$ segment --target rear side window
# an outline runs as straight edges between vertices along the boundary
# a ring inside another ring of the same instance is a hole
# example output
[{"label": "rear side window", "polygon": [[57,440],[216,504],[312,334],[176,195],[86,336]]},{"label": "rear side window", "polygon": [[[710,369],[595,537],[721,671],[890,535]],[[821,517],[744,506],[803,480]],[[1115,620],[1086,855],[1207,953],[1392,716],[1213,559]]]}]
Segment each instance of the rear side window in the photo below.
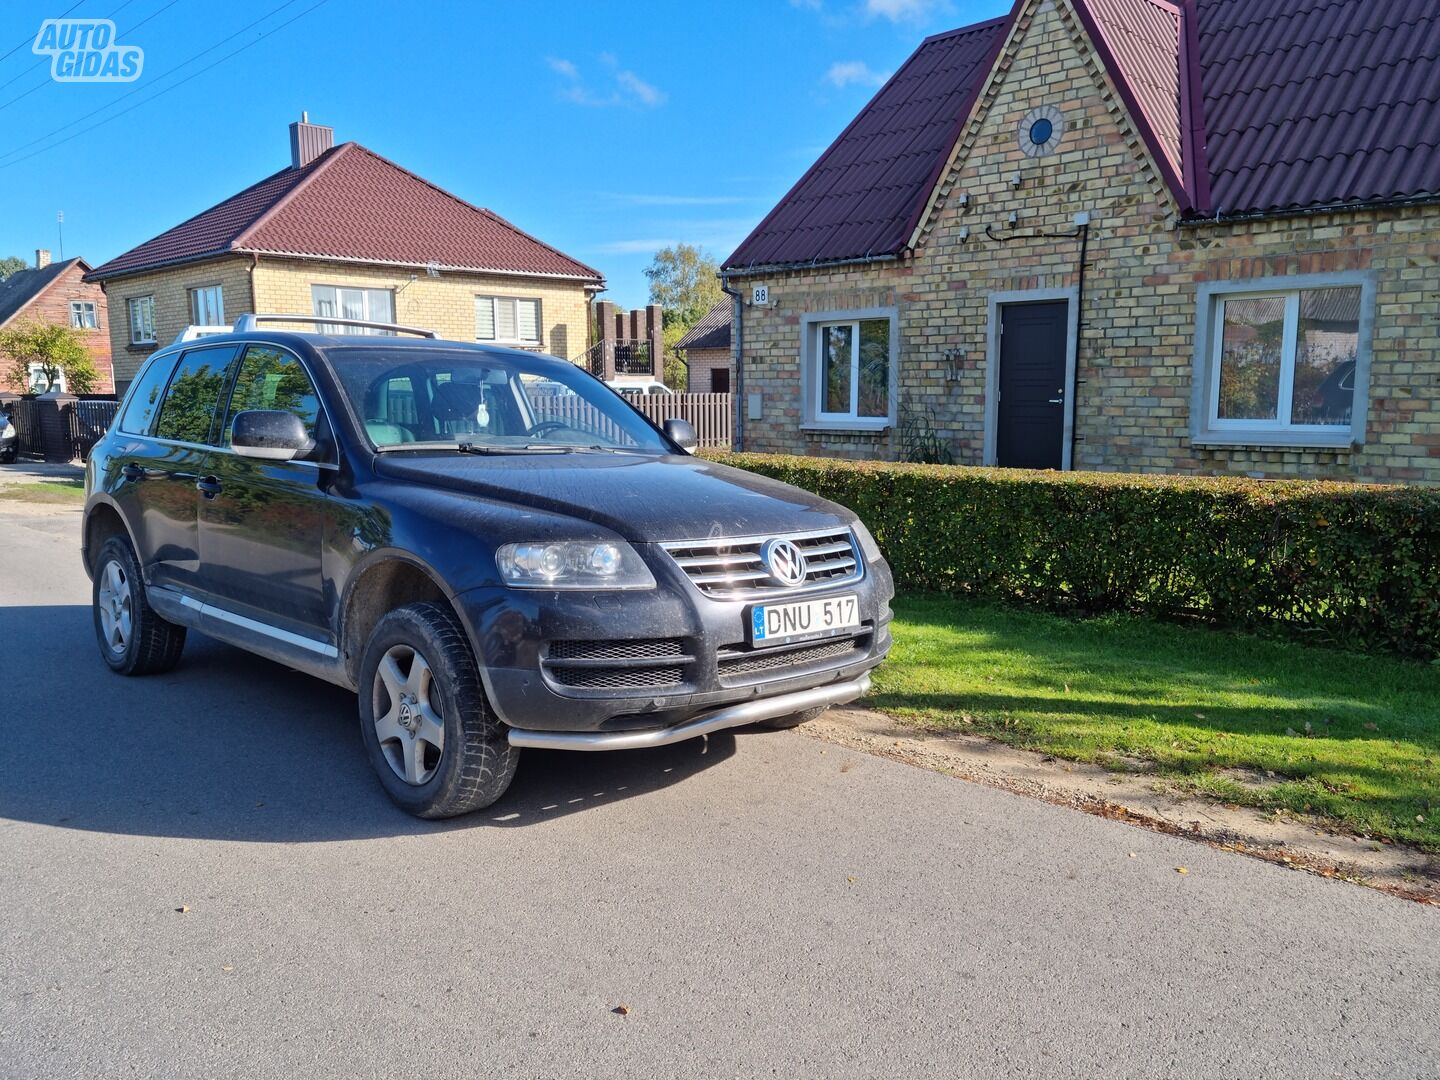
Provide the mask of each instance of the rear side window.
[{"label": "rear side window", "polygon": [[320,409],[317,394],[308,374],[299,359],[292,354],[271,346],[250,346],[246,351],[237,373],[221,438],[222,445],[228,447],[231,441],[231,430],[235,415],[245,410],[279,410],[292,413],[301,419],[310,437],[315,438]]},{"label": "rear side window", "polygon": [[144,371],[130,395],[124,414],[119,423],[119,430],[130,434],[141,435],[149,434],[166,385],[175,366],[176,357],[174,354],[157,358]]},{"label": "rear side window", "polygon": [[201,444],[211,443],[230,364],[238,350],[233,346],[188,350],[182,357],[163,399],[155,431],[157,438]]}]

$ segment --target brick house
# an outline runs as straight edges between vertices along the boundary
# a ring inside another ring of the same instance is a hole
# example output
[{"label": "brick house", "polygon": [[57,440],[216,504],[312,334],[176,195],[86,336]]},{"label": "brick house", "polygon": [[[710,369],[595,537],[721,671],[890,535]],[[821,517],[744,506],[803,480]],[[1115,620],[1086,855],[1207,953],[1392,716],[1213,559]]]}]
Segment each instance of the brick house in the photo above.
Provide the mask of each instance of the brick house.
[{"label": "brick house", "polygon": [[688,372],[688,388],[690,392],[711,393],[729,393],[731,388],[732,349],[731,342],[732,301],[726,297],[716,304],[676,342],[674,349],[683,354]]},{"label": "brick house", "polygon": [[[0,282],[0,330],[15,323],[36,322],[54,325],[68,325],[80,331],[82,341],[90,355],[98,376],[95,393],[113,392],[108,312],[105,294],[99,285],[87,283],[84,276],[92,269],[82,258],[53,262],[47,249],[36,249],[34,266],[18,271]],[[8,363],[0,357],[0,391],[23,393],[31,389],[38,371],[32,367],[31,378],[24,387],[9,382]],[[62,375],[58,389],[67,389]]]},{"label": "brick house", "polygon": [[928,38],[727,261],[722,275],[743,297],[734,306],[743,448],[816,455],[898,458],[909,433],[930,425],[962,464],[1440,482],[1440,117],[1440,8],[1425,0],[1018,0],[1007,17]]},{"label": "brick house", "polygon": [[589,300],[605,286],[603,276],[486,210],[472,206],[354,142],[334,146],[332,129],[305,121],[290,125],[291,163],[286,168],[89,272],[85,280],[102,283],[116,314],[110,327],[116,378],[123,391],[149,352],[173,340],[187,325],[227,325],[246,312],[325,314],[426,327],[454,340],[479,340],[548,352],[571,359],[587,348]]}]

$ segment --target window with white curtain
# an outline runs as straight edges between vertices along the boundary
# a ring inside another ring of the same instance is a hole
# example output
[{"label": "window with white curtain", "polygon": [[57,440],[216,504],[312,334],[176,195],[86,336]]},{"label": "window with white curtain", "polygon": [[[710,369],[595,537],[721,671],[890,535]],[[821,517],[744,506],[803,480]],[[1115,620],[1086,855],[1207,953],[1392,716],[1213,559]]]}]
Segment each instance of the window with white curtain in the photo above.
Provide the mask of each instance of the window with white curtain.
[{"label": "window with white curtain", "polygon": [[488,296],[476,296],[476,338],[481,341],[530,346],[540,346],[540,299]]},{"label": "window with white curtain", "polygon": [[191,320],[191,324],[203,326],[225,326],[222,286],[218,285],[189,289]]},{"label": "window with white curtain", "polygon": [[[395,322],[393,290],[325,285],[313,285],[312,290],[313,311],[315,315],[388,323]],[[321,324],[319,328],[321,333],[389,334],[389,331],[358,327],[348,327],[336,324]]]},{"label": "window with white curtain", "polygon": [[148,344],[156,342],[154,322],[154,296],[145,296],[127,299],[130,328],[130,339],[132,344]]},{"label": "window with white curtain", "polygon": [[70,324],[73,328],[88,329],[96,329],[98,326],[96,306],[95,302],[81,301],[70,301]]}]

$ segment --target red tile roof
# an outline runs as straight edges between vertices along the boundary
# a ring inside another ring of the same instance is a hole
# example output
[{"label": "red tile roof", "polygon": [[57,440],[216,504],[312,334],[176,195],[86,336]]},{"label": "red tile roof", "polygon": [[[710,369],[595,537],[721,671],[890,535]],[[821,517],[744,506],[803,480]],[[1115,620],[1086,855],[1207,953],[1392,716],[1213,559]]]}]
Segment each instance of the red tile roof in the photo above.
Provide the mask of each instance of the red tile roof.
[{"label": "red tile roof", "polygon": [[1199,69],[1213,209],[1223,213],[1291,209],[1350,202],[1376,201],[1440,193],[1440,6],[1433,0],[1201,0],[1198,6]]},{"label": "red tile roof", "polygon": [[[1187,216],[1242,215],[1440,195],[1440,5],[1431,0],[1073,0],[1076,10],[1181,208]],[[1008,19],[980,24],[928,39],[724,264],[727,269],[822,262],[899,254],[905,247],[1007,31]]]},{"label": "red tile roof", "polygon": [[1162,169],[1168,171],[1167,183],[1184,190],[1183,171],[1180,78],[1181,37],[1183,32],[1180,7],[1162,0],[1086,0],[1077,9],[1132,115],[1137,115],[1146,128]]},{"label": "red tile roof", "polygon": [[1007,20],[995,20],[928,38],[923,43],[726,262],[727,267],[785,264],[893,254],[905,244],[968,114],[973,98],[991,65]]},{"label": "red tile roof", "polygon": [[343,143],[300,168],[287,168],[93,270],[86,279],[98,280],[232,252],[254,253],[417,267],[573,278],[597,284],[604,283],[599,272],[525,233],[488,210],[473,206],[356,143]]}]

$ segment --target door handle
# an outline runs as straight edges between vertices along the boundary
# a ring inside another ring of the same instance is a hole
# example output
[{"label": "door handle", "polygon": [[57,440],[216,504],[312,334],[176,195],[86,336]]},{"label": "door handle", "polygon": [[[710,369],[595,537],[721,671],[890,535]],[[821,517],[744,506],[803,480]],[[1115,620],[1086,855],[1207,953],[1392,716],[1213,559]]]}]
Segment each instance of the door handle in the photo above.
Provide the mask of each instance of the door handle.
[{"label": "door handle", "polygon": [[207,476],[196,481],[196,488],[208,499],[212,499],[223,491],[222,486],[214,476]]},{"label": "door handle", "polygon": [[146,475],[146,470],[139,466],[132,463],[127,463],[121,467],[120,471],[122,475],[126,480],[137,481],[144,479]]},{"label": "door handle", "polygon": [[1048,399],[1048,403],[1053,404],[1063,404],[1063,398],[1056,398]]}]

